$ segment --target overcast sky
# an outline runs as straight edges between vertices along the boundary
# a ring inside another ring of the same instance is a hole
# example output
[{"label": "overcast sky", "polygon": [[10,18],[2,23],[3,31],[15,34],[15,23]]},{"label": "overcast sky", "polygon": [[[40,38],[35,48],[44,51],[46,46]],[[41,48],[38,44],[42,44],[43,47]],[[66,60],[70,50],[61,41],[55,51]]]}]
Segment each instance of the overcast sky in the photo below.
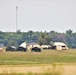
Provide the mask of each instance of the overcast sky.
[{"label": "overcast sky", "polygon": [[16,31],[16,10],[16,6],[18,6],[18,10],[17,11],[18,11],[17,16],[18,14],[17,21],[17,29],[21,29],[20,30],[25,32],[30,30],[35,31],[47,31],[49,32],[53,30],[59,32],[65,32],[65,31],[70,29],[74,31],[75,33],[76,31],[76,1],[74,0],[0,0],[0,31],[4,31],[4,32],[8,31],[12,31],[10,32]]}]

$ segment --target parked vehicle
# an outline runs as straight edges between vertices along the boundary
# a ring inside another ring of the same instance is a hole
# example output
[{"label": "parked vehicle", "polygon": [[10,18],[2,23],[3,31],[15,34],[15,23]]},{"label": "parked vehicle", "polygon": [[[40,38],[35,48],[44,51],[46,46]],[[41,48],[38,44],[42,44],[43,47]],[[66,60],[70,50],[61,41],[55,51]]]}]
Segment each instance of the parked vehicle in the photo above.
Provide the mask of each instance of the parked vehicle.
[{"label": "parked vehicle", "polygon": [[14,46],[8,46],[6,49],[6,51],[16,51],[16,47]]},{"label": "parked vehicle", "polygon": [[30,50],[36,52],[41,52],[41,48],[35,47],[34,47]]},{"label": "parked vehicle", "polygon": [[27,50],[28,49],[23,47],[19,47],[18,46],[17,51],[22,51],[26,52]]}]

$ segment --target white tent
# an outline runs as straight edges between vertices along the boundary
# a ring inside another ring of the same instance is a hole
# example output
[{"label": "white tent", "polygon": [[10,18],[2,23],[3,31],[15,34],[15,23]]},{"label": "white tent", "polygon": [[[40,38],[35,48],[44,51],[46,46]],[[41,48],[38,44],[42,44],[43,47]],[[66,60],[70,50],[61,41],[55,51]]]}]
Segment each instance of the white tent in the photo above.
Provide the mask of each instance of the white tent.
[{"label": "white tent", "polygon": [[52,47],[49,45],[41,45],[42,50],[43,49],[48,49]]},{"label": "white tent", "polygon": [[67,45],[62,42],[56,42],[52,44],[54,45],[52,46],[54,46],[56,50],[67,50],[68,49]]},{"label": "white tent", "polygon": [[64,46],[66,45],[62,42],[55,42],[54,44],[53,42],[53,47],[54,45],[56,46],[63,45],[61,46],[65,45]]},{"label": "white tent", "polygon": [[24,42],[19,46],[25,48],[26,48],[26,42]]}]

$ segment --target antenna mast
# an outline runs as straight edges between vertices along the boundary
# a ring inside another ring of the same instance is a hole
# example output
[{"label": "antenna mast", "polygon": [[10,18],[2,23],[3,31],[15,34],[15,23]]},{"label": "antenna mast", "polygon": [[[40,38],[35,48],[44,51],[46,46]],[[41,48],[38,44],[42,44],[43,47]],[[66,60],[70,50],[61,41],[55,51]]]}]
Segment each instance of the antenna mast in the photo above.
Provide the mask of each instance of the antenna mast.
[{"label": "antenna mast", "polygon": [[18,20],[18,6],[16,6],[16,32],[17,32]]}]

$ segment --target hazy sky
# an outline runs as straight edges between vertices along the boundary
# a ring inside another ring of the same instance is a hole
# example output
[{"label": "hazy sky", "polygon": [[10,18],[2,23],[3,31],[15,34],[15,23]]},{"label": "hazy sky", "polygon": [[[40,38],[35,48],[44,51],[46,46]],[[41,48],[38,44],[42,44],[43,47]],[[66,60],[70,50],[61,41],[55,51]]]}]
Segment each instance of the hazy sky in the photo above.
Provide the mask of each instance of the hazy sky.
[{"label": "hazy sky", "polygon": [[18,12],[17,16],[18,15],[17,19],[18,23],[17,21],[18,24],[17,29],[20,29],[21,31],[25,31],[25,32],[30,30],[37,31],[51,31],[53,30],[59,32],[65,32],[67,30],[72,29],[75,33],[76,31],[76,1],[74,0],[0,0],[0,31],[12,31],[10,32],[16,31],[16,6],[18,6]]}]

